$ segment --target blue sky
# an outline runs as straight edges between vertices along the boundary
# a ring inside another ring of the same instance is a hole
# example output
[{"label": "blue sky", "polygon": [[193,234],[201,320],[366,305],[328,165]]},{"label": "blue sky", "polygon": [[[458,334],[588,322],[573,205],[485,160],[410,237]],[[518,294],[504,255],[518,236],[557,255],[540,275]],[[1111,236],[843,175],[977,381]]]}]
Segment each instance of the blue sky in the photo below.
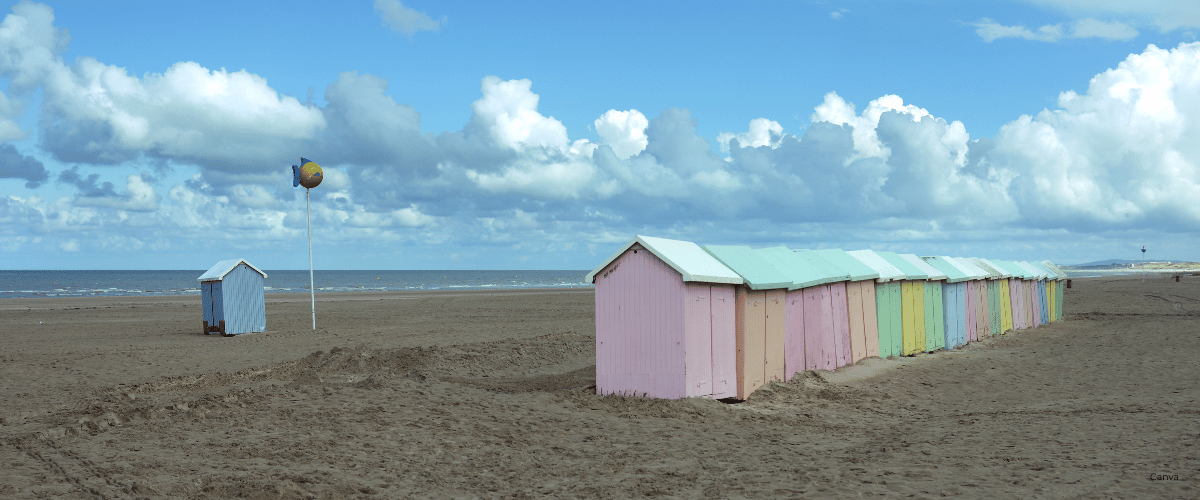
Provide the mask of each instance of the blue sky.
[{"label": "blue sky", "polygon": [[1200,171],[1200,6],[1184,2],[917,2],[580,3],[576,2],[458,3],[380,0],[357,2],[210,2],[202,9],[170,2],[21,2],[0,25],[0,258],[9,269],[204,269],[217,260],[242,256],[267,269],[301,269],[308,266],[303,189],[290,187],[290,167],[303,155],[323,165],[328,180],[312,191],[316,266],[323,269],[590,269],[636,233],[711,244],[893,250],[915,253],[1078,262],[1108,258],[1139,258],[1142,244],[1160,258],[1198,258]]}]

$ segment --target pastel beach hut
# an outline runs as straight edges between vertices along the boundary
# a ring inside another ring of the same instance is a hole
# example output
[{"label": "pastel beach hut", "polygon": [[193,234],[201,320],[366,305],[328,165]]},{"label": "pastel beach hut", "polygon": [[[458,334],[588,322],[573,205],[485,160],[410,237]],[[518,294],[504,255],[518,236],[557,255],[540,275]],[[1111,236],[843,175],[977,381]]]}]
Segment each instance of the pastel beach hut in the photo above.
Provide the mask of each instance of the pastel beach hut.
[{"label": "pastel beach hut", "polygon": [[[851,353],[850,364],[855,363],[864,358],[879,356],[878,331],[878,322],[876,308],[875,280],[879,278],[879,273],[842,249],[822,249],[818,250],[804,250],[798,253],[806,257],[814,256],[823,260],[848,277],[844,284],[851,343]],[[837,286],[832,286],[831,290],[837,293]]]},{"label": "pastel beach hut", "polygon": [[984,339],[989,335],[990,329],[986,296],[986,280],[989,274],[965,259],[954,257],[945,257],[947,261],[961,269],[968,277],[966,292],[967,343]]},{"label": "pastel beach hut", "polygon": [[1019,285],[1018,293],[1022,306],[1022,312],[1025,328],[1033,328],[1040,325],[1038,310],[1040,309],[1037,299],[1039,295],[1036,290],[1037,276],[1036,272],[1024,265],[1019,261],[1009,261],[1014,271],[1014,277],[1019,277],[1018,283]]},{"label": "pastel beach hut", "polygon": [[1004,333],[1014,328],[1009,288],[1012,275],[1010,271],[998,261],[988,259],[978,258],[978,263],[983,265],[987,271],[1000,275],[999,279],[995,280],[995,285],[996,289],[995,294],[997,303],[1000,309],[1000,333]]},{"label": "pastel beach hut", "polygon": [[840,309],[830,290],[830,284],[842,281],[847,277],[821,262],[814,264],[786,247],[773,247],[755,250],[759,255],[786,276],[791,282],[785,294],[784,331],[784,380],[790,380],[797,372],[817,369],[832,370],[847,363],[850,348],[849,327],[844,304]]},{"label": "pastel beach hut", "polygon": [[989,312],[988,317],[990,329],[989,335],[998,335],[1007,330],[1004,326],[1002,301],[1000,299],[1000,282],[1009,275],[985,259],[973,257],[966,259],[982,270],[987,273],[986,286],[987,303]]},{"label": "pastel beach hut", "polygon": [[930,265],[914,254],[897,254],[900,258],[904,259],[928,276],[928,280],[924,285],[925,329],[926,351],[933,351],[946,348],[945,337],[944,295],[944,283],[949,277],[944,273]]},{"label": "pastel beach hut", "polygon": [[1061,320],[1063,316],[1062,311],[1065,281],[1069,278],[1066,272],[1056,265],[1047,260],[1039,263],[1056,274],[1054,285],[1052,303],[1052,320],[1057,321]]},{"label": "pastel beach hut", "polygon": [[944,344],[947,349],[958,348],[967,343],[966,336],[967,324],[966,311],[966,288],[969,277],[963,270],[947,261],[945,257],[933,256],[921,257],[925,262],[946,275],[946,280],[943,284],[943,310],[945,339]]},{"label": "pastel beach hut", "polygon": [[742,278],[692,242],[638,235],[584,277],[595,286],[596,320],[596,385],[598,394],[635,394],[672,399],[697,396],[718,399],[736,396],[734,303],[736,286],[742,283]]},{"label": "pastel beach hut", "polygon": [[1030,294],[1034,301],[1035,324],[1038,326],[1049,323],[1048,305],[1046,294],[1046,283],[1048,275],[1046,271],[1032,263],[1027,261],[1021,261],[1017,263],[1026,268],[1034,275],[1033,280],[1033,292]]},{"label": "pastel beach hut", "polygon": [[1033,327],[1032,309],[1028,290],[1029,286],[1029,271],[1012,261],[998,260],[991,261],[1004,268],[1011,276],[1009,280],[1009,296],[1011,307],[1013,329],[1027,329]]},{"label": "pastel beach hut", "polygon": [[903,355],[910,355],[925,351],[926,342],[924,293],[925,283],[928,279],[928,275],[900,257],[895,252],[877,251],[875,252],[905,274],[901,281],[902,299],[902,314],[903,322],[902,331]]},{"label": "pastel beach hut", "polygon": [[265,288],[264,284],[267,274],[243,259],[233,259],[218,262],[199,277],[202,307],[204,333],[220,333],[225,336],[265,331]]},{"label": "pastel beach hut", "polygon": [[746,246],[708,245],[703,249],[742,278],[742,285],[735,288],[736,395],[737,399],[746,400],[754,390],[772,381],[785,381],[785,305],[786,293],[792,282],[788,277],[751,248]]},{"label": "pastel beach hut", "polygon": [[846,252],[880,275],[875,285],[879,357],[903,356],[903,311],[902,282],[906,275],[873,250],[856,250]]}]

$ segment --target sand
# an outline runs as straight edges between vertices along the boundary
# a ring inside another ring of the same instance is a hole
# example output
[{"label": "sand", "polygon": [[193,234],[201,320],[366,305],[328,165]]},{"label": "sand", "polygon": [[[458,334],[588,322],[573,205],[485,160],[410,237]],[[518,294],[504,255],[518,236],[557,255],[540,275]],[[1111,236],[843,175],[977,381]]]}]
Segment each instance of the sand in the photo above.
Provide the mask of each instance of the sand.
[{"label": "sand", "polygon": [[594,296],[588,289],[508,292],[334,294],[319,296],[317,331],[311,330],[307,296],[268,295],[268,332],[228,338],[202,335],[198,297],[0,300],[0,497],[5,498],[628,498],[633,497],[792,498],[796,497],[1197,498],[1200,487],[1200,278],[1079,279],[1067,292],[1064,322],[996,337],[960,350],[900,359],[870,359],[834,372],[807,372],[785,384],[771,384],[740,404],[698,399],[672,401],[594,395]]}]

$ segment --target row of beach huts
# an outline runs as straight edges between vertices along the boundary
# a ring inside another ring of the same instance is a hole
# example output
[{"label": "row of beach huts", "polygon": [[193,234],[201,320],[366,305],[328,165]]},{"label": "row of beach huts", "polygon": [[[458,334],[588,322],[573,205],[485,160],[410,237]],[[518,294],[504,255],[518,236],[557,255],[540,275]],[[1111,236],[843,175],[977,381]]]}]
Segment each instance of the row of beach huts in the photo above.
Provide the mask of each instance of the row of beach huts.
[{"label": "row of beach huts", "polygon": [[832,370],[869,357],[904,356],[956,347],[1011,330],[1032,328],[1061,319],[1065,273],[1051,262],[1025,262],[937,256],[928,257],[873,250],[795,250],[783,247],[753,249],[747,246],[699,245],[691,242],[638,235],[584,278],[595,285],[597,393],[633,394],[670,399],[692,397],[747,399],[753,391],[772,381],[788,381],[798,372],[817,369]]}]

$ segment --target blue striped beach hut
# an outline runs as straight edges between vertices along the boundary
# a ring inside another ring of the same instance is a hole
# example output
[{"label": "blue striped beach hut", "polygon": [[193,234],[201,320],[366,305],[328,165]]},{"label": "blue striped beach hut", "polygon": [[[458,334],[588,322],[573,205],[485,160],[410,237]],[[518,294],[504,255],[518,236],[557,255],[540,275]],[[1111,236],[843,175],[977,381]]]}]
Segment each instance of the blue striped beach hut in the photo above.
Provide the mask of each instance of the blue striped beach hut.
[{"label": "blue striped beach hut", "polygon": [[264,284],[267,274],[243,259],[233,259],[219,262],[198,278],[200,283],[203,314],[203,333],[220,333],[225,336],[265,331],[265,297]]}]

